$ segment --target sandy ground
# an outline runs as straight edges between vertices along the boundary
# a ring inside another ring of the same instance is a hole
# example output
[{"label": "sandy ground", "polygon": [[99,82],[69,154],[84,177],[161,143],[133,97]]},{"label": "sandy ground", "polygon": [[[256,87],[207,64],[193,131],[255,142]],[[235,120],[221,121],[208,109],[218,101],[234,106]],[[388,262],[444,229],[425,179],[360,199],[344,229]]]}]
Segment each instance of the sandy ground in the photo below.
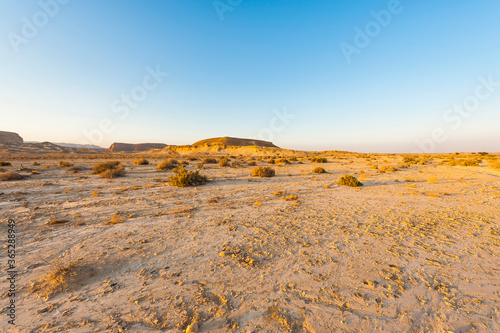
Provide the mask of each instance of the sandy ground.
[{"label": "sandy ground", "polygon": [[[34,160],[11,160],[13,166],[2,170],[20,169],[21,164],[39,172],[21,180],[0,182],[0,231],[3,241],[1,281],[1,330],[12,332],[184,332],[190,323],[192,331],[211,332],[500,332],[500,172],[486,166],[466,167],[439,165],[439,159],[393,172],[380,173],[369,165],[398,165],[401,156],[380,156],[369,159],[354,157],[330,158],[328,163],[294,162],[290,165],[274,166],[277,176],[263,179],[249,176],[253,167],[227,168],[207,164],[201,172],[211,180],[207,185],[185,188],[171,187],[166,180],[172,172],[156,172],[156,158],[150,165],[132,166],[132,160],[121,160],[128,172],[125,177],[108,180],[91,174],[91,168],[97,160],[75,159],[70,162],[86,169],[74,174],[57,166],[59,160],[38,160],[41,166],[32,166]],[[6,243],[8,217],[16,220],[17,304],[16,327],[7,324],[8,293]],[[49,296],[34,287],[43,276],[67,266],[68,281],[59,292]],[[335,185],[343,173],[357,176],[366,186],[354,188]],[[315,166],[325,167],[327,174],[310,174]],[[67,220],[56,224],[49,223],[53,218]],[[28,176],[30,170],[19,172]],[[120,223],[108,223],[113,218]]]}]

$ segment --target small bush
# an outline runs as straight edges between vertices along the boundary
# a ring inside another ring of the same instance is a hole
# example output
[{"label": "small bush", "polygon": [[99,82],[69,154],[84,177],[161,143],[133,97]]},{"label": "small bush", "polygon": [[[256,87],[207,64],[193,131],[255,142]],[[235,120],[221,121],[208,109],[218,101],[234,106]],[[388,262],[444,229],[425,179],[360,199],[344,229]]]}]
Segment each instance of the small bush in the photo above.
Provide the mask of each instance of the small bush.
[{"label": "small bush", "polygon": [[135,165],[149,165],[149,161],[143,158],[139,158],[133,161],[134,166]]},{"label": "small bush", "polygon": [[64,161],[60,161],[59,163],[59,167],[61,168],[66,167],[70,167],[74,165],[69,162]]},{"label": "small bush", "polygon": [[261,166],[253,168],[252,172],[252,176],[261,177],[271,177],[275,176],[275,170],[270,167],[259,167]]},{"label": "small bush", "polygon": [[176,186],[181,187],[201,185],[205,184],[207,181],[207,177],[199,174],[199,171],[188,171],[182,166],[180,166],[174,169],[173,168],[174,175],[170,176],[170,184]]},{"label": "small bush", "polygon": [[202,161],[203,164],[216,164],[217,162],[218,161],[214,158],[204,158]]},{"label": "small bush", "polygon": [[40,163],[35,161],[34,163],[33,161],[33,165],[36,166],[40,166]]},{"label": "small bush", "polygon": [[297,157],[293,156],[294,157],[291,157],[290,156],[289,161],[297,161]]},{"label": "small bush", "polygon": [[171,170],[177,167],[179,163],[175,160],[170,158],[161,162],[157,165],[157,169],[160,171],[164,171]]},{"label": "small bush", "polygon": [[222,167],[227,167],[231,164],[229,164],[229,160],[226,158],[222,158],[219,162],[219,166]]},{"label": "small bush", "polygon": [[327,163],[328,160],[326,158],[322,157],[313,157],[312,159],[311,157],[311,162],[316,163]]},{"label": "small bush", "polygon": [[313,169],[312,172],[313,173],[321,174],[326,172],[324,168],[320,167],[317,167]]},{"label": "small bush", "polygon": [[341,177],[338,182],[338,185],[344,186],[357,187],[362,186],[364,185],[360,182],[354,177],[350,175],[345,175]]},{"label": "small bush", "polygon": [[250,166],[256,166],[257,165],[256,161],[249,161],[247,164]]},{"label": "small bush", "polygon": [[267,163],[270,164],[275,164],[276,162],[274,158],[270,158]]},{"label": "small bush", "polygon": [[122,176],[126,173],[123,166],[120,162],[116,161],[111,161],[109,162],[99,163],[93,167],[93,172],[98,175],[104,178],[109,178],[109,179]]},{"label": "small bush", "polygon": [[445,164],[452,166],[479,166],[479,164],[480,160],[474,159],[462,159],[454,160],[456,159],[451,159]]},{"label": "small bush", "polygon": [[0,172],[0,181],[8,181],[21,179],[21,177],[17,172],[11,171],[8,171],[4,172]]},{"label": "small bush", "polygon": [[379,173],[393,172],[397,171],[397,168],[393,166],[383,166],[379,167]]},{"label": "small bush", "polygon": [[230,164],[230,167],[233,168],[238,168],[240,166],[238,162],[234,161],[233,160]]},{"label": "small bush", "polygon": [[11,166],[11,163],[10,162],[0,161],[0,166]]},{"label": "small bush", "polygon": [[196,162],[196,167],[199,169],[204,169],[204,166],[202,162]]}]

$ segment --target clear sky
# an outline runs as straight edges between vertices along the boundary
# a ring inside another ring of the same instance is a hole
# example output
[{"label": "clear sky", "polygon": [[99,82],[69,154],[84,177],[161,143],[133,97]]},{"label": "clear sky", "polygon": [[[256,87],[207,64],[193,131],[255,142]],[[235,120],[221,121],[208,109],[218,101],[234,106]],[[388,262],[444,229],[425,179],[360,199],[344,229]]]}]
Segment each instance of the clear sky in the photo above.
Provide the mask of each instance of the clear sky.
[{"label": "clear sky", "polygon": [[98,144],[106,147],[113,142],[187,144],[209,137],[229,136],[267,139],[284,148],[317,150],[332,149],[366,152],[407,152],[500,151],[500,2],[496,0],[460,1],[452,0],[351,1],[212,0],[70,1],[66,0],[18,1],[0,0],[0,130],[18,132],[25,140]]}]

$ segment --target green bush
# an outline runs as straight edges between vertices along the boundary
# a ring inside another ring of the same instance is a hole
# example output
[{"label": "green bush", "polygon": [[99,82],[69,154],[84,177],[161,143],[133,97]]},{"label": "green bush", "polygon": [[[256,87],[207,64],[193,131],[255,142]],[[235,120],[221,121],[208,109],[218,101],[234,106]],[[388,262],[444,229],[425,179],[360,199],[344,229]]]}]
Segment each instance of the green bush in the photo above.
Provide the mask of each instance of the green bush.
[{"label": "green bush", "polygon": [[313,173],[321,174],[326,172],[324,168],[320,167],[317,167],[313,169],[312,172]]},{"label": "green bush", "polygon": [[259,167],[261,166],[253,168],[252,172],[252,176],[261,177],[271,177],[275,176],[275,170],[270,167]]},{"label": "green bush", "polygon": [[207,182],[207,177],[199,174],[199,171],[187,171],[182,165],[173,169],[174,175],[169,177],[170,183],[171,185],[180,187],[193,186],[202,185]]},{"label": "green bush", "polygon": [[120,162],[116,161],[109,161],[111,162],[106,162],[100,163],[94,166],[93,169],[94,174],[96,174],[104,178],[109,178],[109,179],[117,177],[124,176],[125,172],[123,165]]},{"label": "green bush", "polygon": [[338,185],[344,186],[357,187],[362,186],[364,185],[360,182],[354,177],[350,175],[345,175],[341,177],[338,182]]}]

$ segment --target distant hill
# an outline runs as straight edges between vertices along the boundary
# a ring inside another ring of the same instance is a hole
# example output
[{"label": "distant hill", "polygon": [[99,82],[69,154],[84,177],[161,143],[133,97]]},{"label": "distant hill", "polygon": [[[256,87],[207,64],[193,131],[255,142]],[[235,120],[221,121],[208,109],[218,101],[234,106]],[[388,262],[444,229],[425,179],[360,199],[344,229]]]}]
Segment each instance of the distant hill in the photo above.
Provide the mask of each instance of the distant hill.
[{"label": "distant hill", "polygon": [[0,132],[0,144],[15,145],[22,145],[24,141],[22,137],[18,134],[13,132],[1,131]]},{"label": "distant hill", "polygon": [[227,146],[253,146],[262,147],[275,148],[279,148],[271,142],[260,140],[250,139],[246,139],[230,137],[221,137],[217,138],[214,138],[202,140],[194,143],[192,146],[199,146],[215,144],[223,144]]},{"label": "distant hill", "polygon": [[116,152],[142,152],[147,151],[153,149],[162,149],[166,147],[168,145],[161,143],[144,143],[138,144],[118,143],[113,143],[107,150],[106,148],[107,151]]},{"label": "distant hill", "polygon": [[57,146],[70,148],[79,149],[88,149],[99,150],[103,150],[106,149],[99,146],[88,144],[81,144],[63,143],[54,143],[53,141],[53,144],[57,145]]}]

